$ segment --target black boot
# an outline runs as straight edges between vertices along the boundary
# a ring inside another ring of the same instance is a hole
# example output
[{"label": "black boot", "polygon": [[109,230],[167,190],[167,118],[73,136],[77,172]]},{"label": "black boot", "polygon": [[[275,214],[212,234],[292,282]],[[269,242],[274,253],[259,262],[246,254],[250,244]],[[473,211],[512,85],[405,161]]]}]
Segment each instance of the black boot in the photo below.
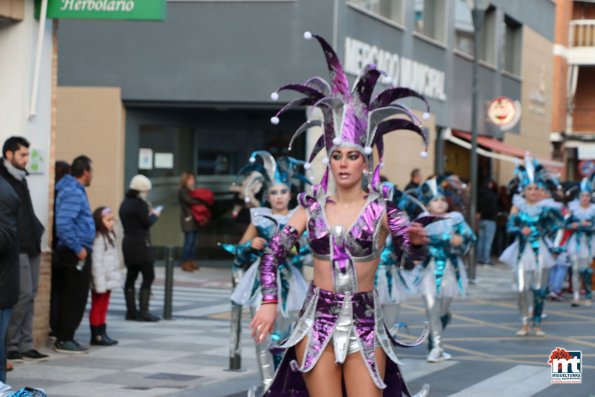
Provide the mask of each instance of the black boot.
[{"label": "black boot", "polygon": [[451,322],[452,316],[453,315],[449,312],[442,316],[441,317],[441,321],[443,328],[443,330],[446,329],[447,325]]},{"label": "black boot", "polygon": [[91,338],[90,343],[91,345],[102,346],[110,346],[111,344],[104,339],[102,332],[102,327],[100,326],[91,326]]},{"label": "black boot", "polygon": [[146,322],[156,322],[161,319],[158,317],[153,315],[149,310],[149,303],[151,291],[149,288],[141,288],[139,296],[139,306],[140,312],[138,320]]},{"label": "black boot", "polygon": [[106,332],[106,325],[105,323],[100,326],[101,328],[102,336],[104,341],[105,341],[110,345],[114,345],[118,343],[118,341],[109,337]]},{"label": "black boot", "polygon": [[124,291],[125,295],[126,307],[127,309],[125,319],[128,320],[137,320],[138,313],[137,312],[135,293],[135,288],[126,288]]}]

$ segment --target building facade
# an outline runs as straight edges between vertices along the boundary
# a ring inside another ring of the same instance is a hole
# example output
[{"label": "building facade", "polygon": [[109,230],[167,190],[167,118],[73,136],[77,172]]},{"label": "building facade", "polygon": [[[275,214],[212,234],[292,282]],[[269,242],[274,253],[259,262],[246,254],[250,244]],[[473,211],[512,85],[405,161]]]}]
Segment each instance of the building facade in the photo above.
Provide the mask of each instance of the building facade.
[{"label": "building facade", "polygon": [[[232,241],[238,237],[230,227],[228,187],[252,150],[265,149],[284,155],[292,131],[304,121],[306,109],[286,115],[276,127],[268,121],[281,104],[271,101],[270,93],[286,82],[300,82],[313,75],[328,76],[320,48],[302,39],[305,30],[327,37],[342,59],[347,73],[353,79],[364,64],[373,62],[386,71],[394,83],[416,89],[430,100],[431,118],[425,122],[432,141],[427,159],[418,155],[424,149],[417,137],[404,134],[387,138],[385,175],[399,186],[407,184],[411,168],[420,168],[425,176],[448,170],[469,177],[469,150],[464,146],[471,130],[471,104],[474,31],[469,8],[464,0],[383,0],[169,1],[165,22],[60,21],[59,130],[57,153],[59,158],[83,150],[96,160],[97,182],[90,190],[92,203],[117,205],[127,181],[139,171],[152,178],[156,186],[151,200],[167,205],[163,217],[154,228],[155,244],[179,246],[182,233],[171,233],[179,228],[176,198],[177,176],[186,169],[198,173],[199,183],[215,189],[220,207],[215,207],[216,219],[199,242],[203,253],[218,241]],[[484,152],[500,151],[519,158],[527,150],[544,159],[550,158],[551,107],[555,3],[548,0],[493,0],[481,32],[479,133]],[[503,95],[521,103],[522,115],[519,123],[505,132],[487,120],[487,102]],[[514,164],[480,157],[480,178],[493,178],[504,184],[511,176]],[[290,154],[301,158],[309,142],[301,142]],[[409,104],[420,113],[426,109],[414,101]],[[93,145],[84,145],[86,137],[93,140]],[[281,103],[291,99],[282,95]]]},{"label": "building facade", "polygon": [[554,83],[556,90],[559,94],[554,99],[552,118],[552,140],[557,150],[556,156],[565,161],[568,180],[577,180],[595,170],[595,3],[588,1],[568,1],[558,0],[557,4],[554,61],[555,68]]},{"label": "building facade", "polygon": [[[49,241],[53,212],[53,149],[55,97],[57,77],[56,67],[55,38],[51,21],[42,29],[39,21],[34,18],[33,2],[24,0],[5,0],[0,3],[0,86],[2,90],[0,97],[0,145],[10,136],[24,136],[31,144],[28,183],[31,193],[34,210],[46,229],[42,241],[42,252],[40,283],[35,310],[34,333],[37,346],[46,338],[49,315],[50,261]],[[36,65],[40,67],[36,75]]]}]

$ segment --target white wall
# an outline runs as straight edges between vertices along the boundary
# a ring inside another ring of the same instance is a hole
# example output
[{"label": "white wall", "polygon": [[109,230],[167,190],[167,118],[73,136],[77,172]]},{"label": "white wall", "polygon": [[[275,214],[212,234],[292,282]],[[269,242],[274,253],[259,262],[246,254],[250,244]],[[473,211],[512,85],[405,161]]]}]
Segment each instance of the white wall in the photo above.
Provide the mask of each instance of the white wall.
[{"label": "white wall", "polygon": [[[43,52],[38,92],[37,116],[29,121],[28,112],[33,80],[36,47],[39,24],[34,18],[33,1],[25,1],[25,19],[21,22],[0,26],[0,146],[9,136],[16,135],[23,136],[31,142],[31,147],[42,150],[46,160],[43,173],[29,176],[28,181],[36,214],[48,229],[50,150],[51,98],[52,25],[52,20],[47,21],[44,35]],[[42,243],[42,247],[47,247],[47,232]]]}]

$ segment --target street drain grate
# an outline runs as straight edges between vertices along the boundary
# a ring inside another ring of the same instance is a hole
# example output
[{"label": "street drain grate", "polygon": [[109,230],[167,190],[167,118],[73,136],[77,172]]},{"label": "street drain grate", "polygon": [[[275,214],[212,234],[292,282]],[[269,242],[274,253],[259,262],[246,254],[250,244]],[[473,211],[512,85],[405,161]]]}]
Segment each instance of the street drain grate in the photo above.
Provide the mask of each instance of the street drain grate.
[{"label": "street drain grate", "polygon": [[185,382],[196,380],[201,378],[201,376],[186,375],[182,374],[170,373],[155,373],[157,374],[153,374],[146,377],[147,379],[168,380],[178,381]]}]

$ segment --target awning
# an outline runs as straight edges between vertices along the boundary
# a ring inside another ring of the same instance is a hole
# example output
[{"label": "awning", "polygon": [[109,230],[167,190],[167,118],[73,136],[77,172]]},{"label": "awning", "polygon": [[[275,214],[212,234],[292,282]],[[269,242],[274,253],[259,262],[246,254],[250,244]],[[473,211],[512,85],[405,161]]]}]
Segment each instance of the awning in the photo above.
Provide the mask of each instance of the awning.
[{"label": "awning", "polygon": [[[478,135],[477,140],[478,145],[477,152],[480,155],[500,160],[512,162],[517,164],[524,158],[527,151],[507,144],[498,140]],[[447,129],[444,135],[444,139],[467,149],[471,150],[471,134],[460,131]],[[565,166],[562,162],[537,157],[538,161],[552,171],[561,172]],[[490,151],[485,149],[493,150]]]}]

